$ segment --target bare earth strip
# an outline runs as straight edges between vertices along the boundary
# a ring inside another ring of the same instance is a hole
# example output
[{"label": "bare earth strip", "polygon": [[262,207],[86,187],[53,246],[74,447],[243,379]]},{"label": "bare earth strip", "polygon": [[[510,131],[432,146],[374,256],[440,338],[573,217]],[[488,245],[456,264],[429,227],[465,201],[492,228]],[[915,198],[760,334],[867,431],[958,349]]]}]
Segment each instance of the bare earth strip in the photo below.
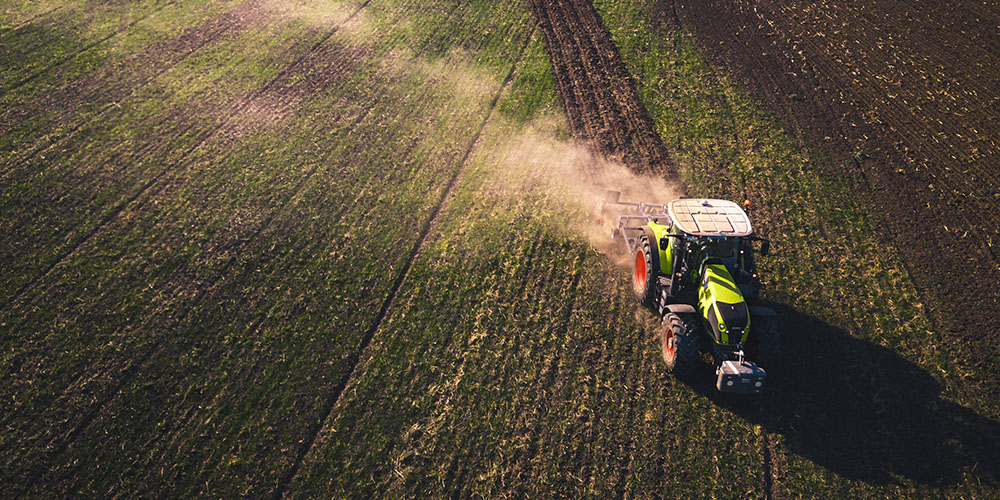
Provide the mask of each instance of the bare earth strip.
[{"label": "bare earth strip", "polygon": [[[730,78],[727,69],[711,65],[699,54],[668,1],[605,1],[600,7],[630,67],[642,83],[640,89],[661,133],[676,153],[695,193],[729,198],[746,195],[759,202],[752,215],[759,230],[774,240],[781,250],[763,260],[769,280],[768,298],[775,300],[785,331],[784,362],[758,409],[726,404],[708,388],[703,395],[718,401],[720,407],[758,424],[766,433],[767,442],[760,450],[767,474],[762,481],[772,497],[968,496],[987,495],[1000,472],[988,458],[1000,444],[1000,427],[995,420],[996,403],[978,390],[993,378],[967,372],[967,356],[951,354],[956,343],[936,330],[924,311],[925,297],[919,293],[904,264],[903,253],[888,241],[880,217],[866,215],[869,206],[856,179],[828,173],[839,165],[812,153]],[[729,23],[729,16],[711,15],[704,19]],[[772,48],[763,48],[757,54],[769,55]],[[942,430],[928,435],[927,427]],[[773,73],[789,69],[776,66]]]},{"label": "bare earth strip", "polygon": [[546,40],[546,48],[552,61],[553,73],[575,136],[593,145],[596,149],[612,158],[620,159],[638,171],[664,175],[672,173],[672,166],[665,150],[636,94],[635,85],[617,54],[614,44],[601,24],[590,2],[573,0],[557,1],[540,0],[532,2]]},{"label": "bare earth strip", "polygon": [[[891,252],[872,243],[851,204],[813,199],[807,162],[756,120],[755,109],[718,78],[695,76],[680,50],[661,75],[678,79],[644,88],[630,76],[615,45],[646,26],[598,16],[621,2],[544,1],[506,3],[403,0],[246,2],[135,53],[150,54],[156,68],[106,68],[79,83],[91,96],[78,98],[53,75],[52,85],[65,91],[70,126],[49,138],[20,121],[33,146],[17,153],[4,193],[3,270],[19,270],[26,284],[0,307],[0,481],[7,496],[443,498],[632,497],[980,497],[1000,475],[993,463],[1000,425],[945,396],[923,366],[934,365],[936,346]],[[837,215],[851,222],[816,260],[804,248],[787,248],[767,264],[790,284],[855,273],[858,288],[778,286],[774,294],[811,308],[820,318],[777,304],[790,329],[789,358],[764,398],[738,402],[718,396],[705,365],[697,383],[683,383],[663,371],[652,314],[636,306],[621,271],[580,236],[589,228],[576,207],[545,187],[544,172],[578,160],[587,146],[657,177],[685,175],[719,196],[806,194],[787,203],[765,202],[754,215],[773,234],[828,237]],[[645,110],[640,99],[676,85],[699,87],[661,105],[684,110],[674,145],[663,131],[663,109]],[[118,86],[87,115],[87,99],[101,100],[100,81],[121,77],[140,86]],[[671,17],[670,43],[684,44],[677,18]],[[834,320],[868,309],[879,312],[851,321]],[[32,100],[56,120],[59,106]],[[628,44],[627,62],[647,49]],[[697,143],[681,137],[704,124]],[[863,255],[875,268],[849,261]]]}]

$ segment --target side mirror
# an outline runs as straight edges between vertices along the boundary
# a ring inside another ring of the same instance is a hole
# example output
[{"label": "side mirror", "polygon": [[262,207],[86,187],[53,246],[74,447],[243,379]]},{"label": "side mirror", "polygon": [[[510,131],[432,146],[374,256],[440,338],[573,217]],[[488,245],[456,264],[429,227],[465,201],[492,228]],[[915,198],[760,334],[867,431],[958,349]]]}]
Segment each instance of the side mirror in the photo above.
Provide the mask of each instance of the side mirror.
[{"label": "side mirror", "polygon": [[765,256],[765,257],[769,254],[770,248],[770,241],[768,240],[762,240],[762,242],[761,247],[759,252],[761,256]]}]

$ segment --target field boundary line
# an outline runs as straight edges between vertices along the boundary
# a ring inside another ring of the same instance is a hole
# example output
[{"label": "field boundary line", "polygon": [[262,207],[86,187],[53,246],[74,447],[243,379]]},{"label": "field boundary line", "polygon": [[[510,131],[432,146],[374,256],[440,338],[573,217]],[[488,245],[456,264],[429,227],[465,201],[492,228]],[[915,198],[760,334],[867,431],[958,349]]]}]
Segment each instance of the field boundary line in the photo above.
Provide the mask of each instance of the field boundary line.
[{"label": "field boundary line", "polygon": [[278,81],[299,65],[346,24],[355,18],[372,0],[366,0],[361,6],[327,33],[308,50],[299,56],[270,80],[246,97],[241,104],[232,107],[228,115],[215,126],[206,132],[174,162],[155,175],[124,201],[113,207],[100,219],[96,225],[72,243],[38,274],[0,305],[0,310],[4,309],[16,301],[31,288],[43,279],[56,267],[107,224],[115,218],[129,205],[142,196],[168,173],[186,162],[190,156],[212,137],[229,124],[255,99],[267,91]]},{"label": "field boundary line", "polygon": [[339,402],[344,391],[353,379],[360,361],[375,335],[381,327],[420,251],[424,246],[440,214],[460,175],[464,171],[472,152],[479,141],[496,108],[500,98],[512,80],[517,69],[524,59],[527,47],[535,32],[535,27],[528,32],[515,60],[498,90],[491,100],[487,111],[474,137],[470,142],[456,168],[446,184],[432,212],[421,229],[418,237],[408,254],[403,267],[398,274],[371,325],[366,331],[356,354],[350,358],[350,367],[325,403],[320,416],[310,430],[308,439],[302,441],[293,465],[280,479],[271,498],[279,499],[284,497],[292,481],[298,474],[300,467],[308,453],[314,446],[321,430]]},{"label": "field boundary line", "polygon": [[149,18],[167,7],[176,3],[176,0],[171,0],[158,8],[131,22],[123,28],[89,44],[36,71],[28,76],[18,81],[6,88],[0,90],[0,96],[5,96],[36,79],[40,76],[62,65],[83,53],[115,37],[128,31],[137,24]]}]

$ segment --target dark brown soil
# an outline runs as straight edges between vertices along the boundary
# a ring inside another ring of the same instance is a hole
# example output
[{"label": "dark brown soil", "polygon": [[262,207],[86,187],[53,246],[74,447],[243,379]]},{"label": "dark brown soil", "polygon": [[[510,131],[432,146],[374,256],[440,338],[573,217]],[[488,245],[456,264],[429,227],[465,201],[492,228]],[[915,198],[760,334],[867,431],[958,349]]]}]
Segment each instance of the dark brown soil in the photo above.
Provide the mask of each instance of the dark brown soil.
[{"label": "dark brown soil", "polygon": [[533,0],[532,5],[540,24],[551,63],[557,89],[567,114],[571,130],[575,138],[586,142],[609,158],[620,160],[636,171],[674,175],[672,163],[637,93],[635,84],[622,60],[614,43],[590,2],[579,0]]},{"label": "dark brown soil", "polygon": [[992,334],[1000,328],[1000,177],[997,139],[1000,135],[1000,121],[994,107],[1000,96],[996,80],[1000,70],[1000,6],[970,0],[950,3],[884,1],[844,2],[785,0],[678,0],[672,7],[683,26],[693,33],[700,47],[763,97],[776,116],[784,118],[799,137],[828,158],[829,175],[850,177],[858,194],[884,229],[885,242],[898,248],[941,334],[949,338],[953,358],[964,359],[985,377],[996,370],[997,345]]}]

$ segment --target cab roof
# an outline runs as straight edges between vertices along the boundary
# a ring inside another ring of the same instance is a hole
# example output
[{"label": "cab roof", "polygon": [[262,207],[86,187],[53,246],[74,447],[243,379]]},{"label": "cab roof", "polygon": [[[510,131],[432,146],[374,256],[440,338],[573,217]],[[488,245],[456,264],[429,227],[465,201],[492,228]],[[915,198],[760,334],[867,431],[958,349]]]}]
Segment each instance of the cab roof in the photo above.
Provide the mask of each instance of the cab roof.
[{"label": "cab roof", "polygon": [[726,200],[685,198],[674,200],[668,203],[668,214],[682,232],[696,236],[725,236],[729,237],[746,236],[752,234],[752,229],[748,216],[739,205],[731,201]]}]

